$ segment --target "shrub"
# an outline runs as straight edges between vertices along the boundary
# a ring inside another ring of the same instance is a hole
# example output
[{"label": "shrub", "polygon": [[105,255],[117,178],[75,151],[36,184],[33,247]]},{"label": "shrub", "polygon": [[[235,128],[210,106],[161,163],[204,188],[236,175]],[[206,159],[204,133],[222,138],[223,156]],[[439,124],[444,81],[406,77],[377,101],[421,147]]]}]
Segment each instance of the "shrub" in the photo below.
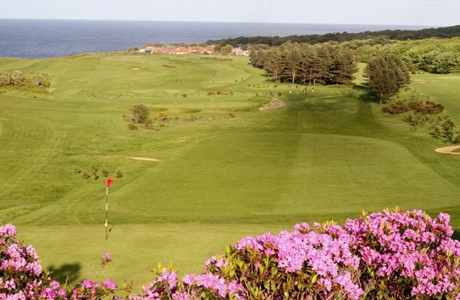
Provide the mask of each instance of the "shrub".
[{"label": "shrub", "polygon": [[136,124],[132,123],[128,125],[128,129],[131,130],[138,130],[138,126]]},{"label": "shrub", "polygon": [[382,108],[382,112],[390,114],[399,114],[409,112],[411,109],[407,103],[407,102],[399,100],[396,102],[390,103],[389,105],[385,106]]},{"label": "shrub", "polygon": [[11,84],[11,77],[9,73],[7,72],[1,72],[0,75],[0,86],[7,86]]},{"label": "shrub", "polygon": [[167,114],[163,112],[160,112],[157,119],[162,122],[168,122],[169,120],[169,118]]},{"label": "shrub", "polygon": [[192,115],[188,117],[185,117],[184,120],[187,121],[195,121],[199,119],[195,116],[193,115]]},{"label": "shrub", "polygon": [[418,128],[416,127],[421,127],[425,125],[428,122],[432,120],[429,117],[419,113],[414,113],[416,114],[411,114],[404,116],[403,120],[411,125],[415,131]]},{"label": "shrub", "polygon": [[83,179],[89,179],[90,177],[89,173],[87,171],[83,171],[82,176]]},{"label": "shrub", "polygon": [[382,108],[382,112],[392,114],[398,114],[405,113],[411,111],[421,114],[425,115],[430,114],[437,114],[441,113],[444,109],[443,105],[435,103],[429,100],[427,100],[424,102],[420,100],[420,96],[417,92],[413,92],[408,99],[402,100],[397,100]]},{"label": "shrub", "polygon": [[114,293],[117,289],[116,283],[110,279],[101,284],[85,279],[74,289],[67,290],[58,282],[51,279],[48,273],[43,271],[39,261],[38,255],[33,247],[29,245],[24,245],[17,241],[16,236],[16,228],[10,224],[0,227],[0,299],[38,299],[67,300],[101,299]]},{"label": "shrub", "polygon": [[24,83],[25,79],[22,72],[18,70],[16,70],[11,74],[10,78],[11,82],[11,85],[18,86],[22,86]]},{"label": "shrub", "polygon": [[368,215],[364,214],[358,219],[348,220],[343,227],[330,222],[322,225],[314,223],[312,227],[307,223],[297,224],[292,232],[284,231],[277,235],[266,234],[256,237],[246,237],[236,244],[229,247],[224,254],[214,256],[205,262],[206,267],[201,275],[186,275],[181,281],[172,270],[163,269],[150,284],[143,287],[142,297],[155,297],[163,299],[197,299],[195,295],[204,295],[204,299],[453,299],[460,294],[460,242],[451,239],[453,232],[449,224],[449,216],[441,213],[438,217],[433,219],[421,211],[416,210],[407,212],[396,210]]},{"label": "shrub", "polygon": [[217,91],[216,94],[217,95],[232,96],[233,96],[233,91]]},{"label": "shrub", "polygon": [[144,127],[147,128],[145,129],[154,130],[155,129],[153,124],[149,123],[147,123],[147,125],[146,123]]},{"label": "shrub", "polygon": [[122,170],[119,168],[118,168],[115,170],[116,178],[123,178],[124,175],[123,174]]},{"label": "shrub", "polygon": [[148,121],[150,116],[150,112],[147,106],[143,104],[136,104],[138,105],[134,105],[131,109],[131,111],[133,115],[132,119],[135,123],[140,124],[138,123],[144,124]]}]

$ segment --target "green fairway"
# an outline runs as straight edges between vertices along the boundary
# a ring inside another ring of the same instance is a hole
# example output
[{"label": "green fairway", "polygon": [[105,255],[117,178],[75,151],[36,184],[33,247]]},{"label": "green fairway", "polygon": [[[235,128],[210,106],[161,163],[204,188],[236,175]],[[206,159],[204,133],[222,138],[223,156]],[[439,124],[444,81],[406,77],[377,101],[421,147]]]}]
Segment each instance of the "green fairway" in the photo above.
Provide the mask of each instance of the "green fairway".
[{"label": "green fairway", "polygon": [[[423,209],[434,215],[442,211],[450,213],[454,227],[460,228],[460,171],[457,167],[460,157],[435,153],[434,149],[444,144],[431,138],[425,128],[414,131],[397,116],[383,115],[377,102],[369,101],[362,89],[343,86],[318,86],[313,93],[303,93],[301,86],[276,83],[267,80],[263,71],[251,67],[245,58],[234,57],[232,61],[203,60],[198,56],[135,56],[102,53],[40,60],[0,59],[0,71],[45,72],[52,76],[50,91],[42,93],[8,89],[0,90],[0,222],[17,224],[20,238],[36,247],[44,265],[64,280],[70,269],[77,275],[72,281],[86,277],[112,277],[120,282],[133,278],[137,284],[147,282],[156,263],[173,263],[180,273],[199,272],[205,259],[245,236],[290,229],[296,223],[356,218],[362,210],[379,211],[385,208]],[[457,75],[415,75],[412,88],[444,105],[455,121],[460,124],[460,93]],[[104,236],[104,179],[82,179],[82,174],[74,174],[75,167],[90,172],[92,165],[107,169],[115,181],[110,190],[110,222],[113,226],[108,242]],[[148,105],[154,118],[166,114],[170,122],[155,121],[152,129],[129,130],[131,106],[141,103]],[[273,97],[286,101],[287,107],[259,112],[257,108]],[[99,275],[99,260],[104,252],[110,252],[115,262]],[[129,157],[156,158],[157,162],[133,160]],[[124,178],[115,178],[115,168],[123,170]]]}]

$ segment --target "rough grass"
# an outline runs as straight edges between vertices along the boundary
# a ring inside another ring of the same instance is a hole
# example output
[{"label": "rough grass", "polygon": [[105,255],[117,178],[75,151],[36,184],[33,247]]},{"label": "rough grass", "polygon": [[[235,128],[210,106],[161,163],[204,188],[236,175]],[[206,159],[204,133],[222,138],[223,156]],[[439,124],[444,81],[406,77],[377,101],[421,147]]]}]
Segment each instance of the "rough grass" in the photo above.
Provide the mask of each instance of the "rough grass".
[{"label": "rough grass", "polygon": [[[67,270],[75,270],[79,278],[96,275],[100,256],[106,251],[111,253],[115,263],[99,277],[113,277],[120,281],[133,277],[138,284],[148,281],[152,268],[159,262],[174,262],[181,273],[199,271],[204,259],[246,235],[285,229],[300,221],[342,220],[359,215],[361,210],[377,211],[398,205],[406,209],[419,208],[434,214],[443,211],[451,212],[454,226],[460,228],[458,157],[438,154],[433,150],[443,144],[429,137],[425,129],[413,131],[398,117],[381,114],[379,106],[364,95],[362,89],[349,87],[317,87],[314,93],[303,94],[300,88],[266,81],[262,71],[251,68],[244,59],[222,62],[201,60],[194,56],[131,56],[98,54],[40,60],[0,59],[0,71],[20,69],[24,72],[45,72],[54,75],[50,94],[36,94],[17,91],[0,91],[0,221],[18,225],[21,238],[37,247],[44,264],[64,279]],[[411,85],[444,105],[456,121],[460,122],[459,91],[456,84],[457,76],[418,75],[428,83]],[[72,171],[76,166],[90,172],[92,164],[106,167],[114,178],[113,170],[120,166],[125,176],[116,180],[110,190],[110,223],[114,225],[108,242],[104,240],[104,181],[84,180]],[[154,123],[155,130],[128,131],[129,107],[140,102],[150,106],[155,117],[161,110],[171,118],[165,128]],[[270,99],[269,92],[283,94],[281,99],[288,104],[285,108],[260,112],[256,108]],[[156,163],[130,160],[131,155],[161,159]],[[232,91],[233,95],[209,96],[208,91]],[[192,122],[183,120],[192,114],[199,118]]]}]

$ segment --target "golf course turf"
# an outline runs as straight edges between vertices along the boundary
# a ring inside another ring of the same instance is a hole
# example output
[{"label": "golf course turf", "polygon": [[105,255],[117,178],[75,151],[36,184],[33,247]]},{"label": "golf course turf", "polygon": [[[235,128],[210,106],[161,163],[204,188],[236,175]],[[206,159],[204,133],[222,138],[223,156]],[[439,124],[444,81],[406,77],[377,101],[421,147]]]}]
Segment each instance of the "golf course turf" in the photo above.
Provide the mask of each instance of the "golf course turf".
[{"label": "golf course turf", "polygon": [[[402,115],[384,115],[377,101],[368,97],[358,81],[356,86],[317,86],[314,93],[304,93],[301,86],[272,82],[263,72],[250,66],[247,58],[234,57],[232,61],[203,60],[198,56],[166,56],[99,53],[38,60],[0,58],[0,71],[21,70],[26,77],[34,73],[48,73],[51,77],[51,88],[40,91],[9,87],[0,90],[0,222],[16,224],[21,239],[35,247],[44,265],[64,281],[73,272],[72,283],[85,277],[96,279],[113,278],[118,281],[133,279],[137,285],[147,282],[156,263],[173,263],[180,273],[199,272],[204,260],[245,236],[290,229],[295,223],[334,220],[339,222],[358,216],[362,210],[374,212],[387,208],[422,209],[433,215],[442,211],[450,214],[454,228],[460,228],[460,173],[458,156],[436,153],[434,149],[448,145],[430,137],[427,127],[414,130],[402,121]],[[459,75],[413,75],[412,88],[444,105],[454,121],[460,124],[460,104]],[[132,106],[141,102],[148,107],[154,120],[150,129],[139,123],[137,130],[129,130]],[[101,171],[104,167],[115,181],[110,190],[109,223],[112,229],[109,238],[105,241],[104,180]],[[263,111],[257,109],[274,98],[285,101],[285,107]],[[103,273],[99,272],[99,258],[108,251],[114,261]],[[99,180],[85,179],[74,168],[91,173],[92,165],[98,169]],[[134,160],[130,157],[154,158],[159,161]],[[123,170],[123,178],[116,178],[116,168]]]}]

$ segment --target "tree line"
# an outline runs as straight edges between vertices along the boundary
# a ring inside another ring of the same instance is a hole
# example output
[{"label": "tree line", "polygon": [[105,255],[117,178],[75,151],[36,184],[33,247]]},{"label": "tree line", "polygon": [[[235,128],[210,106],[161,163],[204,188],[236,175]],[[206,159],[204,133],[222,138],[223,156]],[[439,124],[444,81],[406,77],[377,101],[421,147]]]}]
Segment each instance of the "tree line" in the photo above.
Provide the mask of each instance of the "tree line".
[{"label": "tree line", "polygon": [[323,34],[301,35],[293,35],[284,37],[274,36],[240,37],[216,40],[211,40],[205,43],[215,45],[219,48],[226,45],[230,45],[235,47],[252,44],[265,44],[271,46],[279,46],[289,41],[300,43],[308,43],[312,44],[329,42],[333,41],[340,42],[350,41],[360,39],[368,39],[372,38],[377,40],[381,39],[398,40],[404,41],[409,40],[418,40],[432,38],[439,38],[443,39],[456,37],[460,37],[460,25],[455,26],[434,28],[429,28],[418,30],[384,30],[372,32],[371,31],[367,31],[356,33],[341,32]]},{"label": "tree line", "polygon": [[407,65],[412,72],[422,71],[431,73],[444,74],[460,72],[460,38],[444,39],[437,39],[433,38],[431,39],[412,41],[395,41],[389,40],[385,43],[376,43],[369,40],[360,40],[343,43],[343,46],[355,50],[357,58],[360,62],[368,62],[369,59],[382,53],[392,53],[400,57]]},{"label": "tree line", "polygon": [[[354,75],[357,71],[357,62],[353,51],[342,44],[330,43],[312,45],[287,42],[281,46],[252,51],[250,55],[250,61],[253,66],[266,70],[269,76],[274,80],[285,82],[314,86],[318,83],[325,84],[351,84]],[[403,87],[410,83],[410,71],[405,62],[397,55],[393,53],[380,53],[369,59],[363,75],[368,79],[366,84],[370,94],[378,98],[381,104],[385,100],[394,95]]]},{"label": "tree line", "polygon": [[251,64],[258,68],[265,69],[274,80],[279,80],[285,82],[315,85],[316,83],[329,84],[347,84],[352,82],[354,73],[357,71],[357,65],[353,51],[337,45],[331,44],[319,44],[315,45],[294,43],[289,42],[278,47],[251,51],[250,58]]},{"label": "tree line", "polygon": [[[385,53],[389,53],[394,54],[402,59],[406,64],[410,71],[414,73],[421,71],[438,74],[447,74],[460,72],[460,38],[442,39],[431,39],[411,41],[396,41],[382,38],[378,40],[372,39],[360,40],[356,40],[340,43],[333,42],[314,45],[320,48],[322,44],[327,48],[339,48],[343,50],[349,50],[355,57],[358,62],[368,63],[370,59],[376,56],[380,56]],[[271,47],[265,44],[256,44],[248,46],[252,51],[257,53],[261,50],[268,50],[275,47]],[[303,45],[303,44],[289,42],[286,44],[296,44]]]}]

